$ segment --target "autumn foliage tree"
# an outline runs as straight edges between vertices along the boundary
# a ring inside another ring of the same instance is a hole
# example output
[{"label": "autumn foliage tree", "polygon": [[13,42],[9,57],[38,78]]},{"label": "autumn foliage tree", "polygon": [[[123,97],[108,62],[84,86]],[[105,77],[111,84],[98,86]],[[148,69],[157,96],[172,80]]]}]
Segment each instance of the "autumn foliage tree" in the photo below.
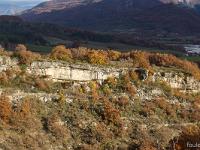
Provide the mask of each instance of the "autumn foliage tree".
[{"label": "autumn foliage tree", "polygon": [[148,69],[149,67],[150,69],[150,63],[149,62],[147,53],[139,51],[132,51],[130,55],[133,60],[133,62],[134,66]]},{"label": "autumn foliage tree", "polygon": [[116,61],[120,59],[121,55],[121,53],[117,51],[111,50],[110,50],[106,53],[108,53],[109,60],[114,61]]},{"label": "autumn foliage tree", "polygon": [[193,75],[196,79],[200,79],[200,70],[197,64],[184,60],[182,60],[170,54],[162,54],[156,53],[158,54],[150,54],[149,56],[149,60],[151,64],[154,64],[158,66],[163,66],[168,67],[172,66],[183,69],[184,71],[189,73]]},{"label": "autumn foliage tree", "polygon": [[98,51],[92,50],[88,53],[88,60],[91,64],[95,64],[104,65],[108,63],[109,61],[109,59],[106,52],[102,51]]},{"label": "autumn foliage tree", "polygon": [[57,60],[70,61],[72,58],[72,54],[69,48],[68,50],[64,45],[60,45],[55,47],[52,49],[51,55],[50,53],[50,58],[55,59],[53,60]]},{"label": "autumn foliage tree", "polygon": [[87,59],[87,54],[88,56],[89,50],[88,49],[83,47],[78,47],[80,48],[72,48],[71,51],[72,55],[74,59],[84,60]]},{"label": "autumn foliage tree", "polygon": [[41,59],[41,55],[37,53],[32,52],[28,50],[27,50],[26,46],[22,44],[18,44],[16,47],[14,55],[18,57],[19,58],[19,62],[22,64],[29,64],[33,61],[36,60]]}]

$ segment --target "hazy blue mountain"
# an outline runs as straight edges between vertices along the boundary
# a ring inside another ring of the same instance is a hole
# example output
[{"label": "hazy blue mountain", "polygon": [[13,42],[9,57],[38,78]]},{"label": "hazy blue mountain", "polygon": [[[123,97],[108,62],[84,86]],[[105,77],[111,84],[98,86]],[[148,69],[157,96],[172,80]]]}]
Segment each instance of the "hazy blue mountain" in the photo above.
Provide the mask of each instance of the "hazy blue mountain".
[{"label": "hazy blue mountain", "polygon": [[4,0],[0,0],[0,15],[13,15],[18,14],[27,9],[29,9],[35,6],[41,2],[43,1],[39,0],[33,1],[29,0],[25,1],[20,1]]}]

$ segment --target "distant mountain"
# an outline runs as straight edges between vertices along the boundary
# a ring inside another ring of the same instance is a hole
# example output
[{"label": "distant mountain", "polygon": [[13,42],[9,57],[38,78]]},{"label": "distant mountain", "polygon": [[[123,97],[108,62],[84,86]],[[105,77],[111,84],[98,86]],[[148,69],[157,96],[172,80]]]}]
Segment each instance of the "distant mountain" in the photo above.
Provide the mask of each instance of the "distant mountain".
[{"label": "distant mountain", "polygon": [[41,2],[42,1],[37,0],[39,1],[22,1],[24,0],[19,1],[15,1],[9,0],[10,1],[2,0],[0,2],[0,15],[14,15],[18,14],[27,9],[29,9],[35,6]]},{"label": "distant mountain", "polygon": [[70,9],[75,7],[87,5],[92,3],[96,3],[101,1],[103,0],[52,0],[50,1],[44,2],[31,9],[24,12],[25,13],[30,13],[39,14],[49,12],[65,9]]},{"label": "distant mountain", "polygon": [[187,6],[191,6],[194,7],[196,5],[200,4],[200,0],[160,0],[161,2],[166,3],[170,3],[179,4],[183,4]]},{"label": "distant mountain", "polygon": [[[108,3],[114,2],[113,5],[119,5],[118,8],[121,7],[120,4],[123,3],[127,6],[134,5],[136,5],[140,7],[150,7],[158,3],[158,0],[140,0],[142,1],[136,0],[125,0],[125,2],[122,2],[122,0],[110,1],[112,0],[107,0],[107,2],[104,1],[106,0],[52,0],[50,1],[44,2],[31,9],[24,12],[25,13],[41,14],[43,13],[55,11],[64,10],[69,10],[78,7],[85,6],[102,3]],[[148,6],[147,4],[148,2]]]},{"label": "distant mountain", "polygon": [[137,33],[141,33],[145,32],[152,33],[157,33],[190,34],[196,34],[200,32],[200,16],[194,8],[199,4],[200,0],[53,0],[51,1],[45,2],[31,9],[24,12],[22,18],[29,21],[38,22],[43,22],[54,23],[70,27],[79,28],[89,30],[101,31],[106,32],[116,32]]}]

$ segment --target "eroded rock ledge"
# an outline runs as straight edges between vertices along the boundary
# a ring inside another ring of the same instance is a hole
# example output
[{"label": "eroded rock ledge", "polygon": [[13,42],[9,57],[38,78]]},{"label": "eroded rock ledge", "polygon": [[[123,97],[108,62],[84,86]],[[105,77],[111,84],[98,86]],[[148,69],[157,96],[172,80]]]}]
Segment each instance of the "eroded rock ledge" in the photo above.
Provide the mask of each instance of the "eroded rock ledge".
[{"label": "eroded rock ledge", "polygon": [[[25,71],[28,73],[40,76],[44,76],[49,78],[56,82],[77,81],[84,81],[97,80],[102,81],[106,79],[111,76],[119,77],[121,75],[125,73],[129,70],[136,70],[136,68],[120,68],[112,67],[104,66],[106,67],[100,66],[96,66],[88,64],[71,64],[66,62],[44,61],[36,61],[32,63],[33,64],[27,66]],[[176,88],[184,91],[195,92],[200,92],[200,82],[196,80],[191,76],[182,72],[176,72],[168,70],[166,71],[158,70],[152,77],[152,81],[156,82],[156,81],[160,80],[161,81],[166,81],[172,88]],[[18,63],[16,59],[12,59],[9,57],[1,56],[0,59],[0,72],[4,70],[10,69],[15,67],[19,67]],[[143,75],[141,76],[146,76],[147,74]]]},{"label": "eroded rock ledge", "polygon": [[109,76],[113,76],[118,77],[126,71],[129,69],[127,68],[123,68],[119,69],[110,67],[98,67],[87,64],[81,64],[83,65],[75,64],[71,64],[63,62],[51,62],[45,61],[47,62],[42,62],[36,61],[38,62],[33,62],[28,68],[27,66],[27,71],[28,73],[37,75],[42,76],[46,76],[52,79],[57,82],[58,81],[64,81],[68,80],[81,81],[100,80],[104,80],[108,78]]},{"label": "eroded rock ledge", "polygon": [[200,92],[200,82],[195,79],[193,78],[195,77],[193,77],[181,72],[169,72],[159,71],[161,72],[157,72],[153,75],[152,80],[155,81],[159,80],[167,82],[172,88],[179,89],[185,92],[191,92],[196,93]]}]

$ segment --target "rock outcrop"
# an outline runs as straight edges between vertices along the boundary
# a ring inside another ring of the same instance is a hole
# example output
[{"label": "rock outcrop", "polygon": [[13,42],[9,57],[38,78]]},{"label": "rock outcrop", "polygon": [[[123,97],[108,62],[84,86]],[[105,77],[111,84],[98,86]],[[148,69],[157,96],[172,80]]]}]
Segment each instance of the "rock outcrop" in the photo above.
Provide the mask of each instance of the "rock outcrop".
[{"label": "rock outcrop", "polygon": [[100,80],[104,80],[108,78],[109,76],[113,76],[118,77],[129,68],[115,69],[117,68],[107,67],[98,67],[86,64],[81,64],[83,65],[77,64],[71,64],[63,62],[51,62],[45,61],[47,62],[42,62],[36,61],[38,62],[34,62],[27,68],[27,72],[31,74],[42,76],[46,76],[57,82],[62,81],[72,80],[77,81],[81,81]]},{"label": "rock outcrop", "polygon": [[167,72],[159,71],[161,72],[156,72],[153,76],[153,78],[152,76],[153,81],[157,81],[159,80],[167,82],[172,88],[180,89],[181,90],[185,92],[193,92],[195,93],[200,92],[200,82],[195,79],[194,78],[194,77],[184,74],[186,73],[174,72]]},{"label": "rock outcrop", "polygon": [[[125,73],[130,70],[137,70],[137,72],[141,73],[141,77],[143,81],[144,80],[146,79],[148,75],[148,71],[143,70],[145,69],[131,68],[118,68],[106,66],[105,67],[101,66],[96,66],[88,64],[71,64],[66,62],[46,61],[35,61],[29,66],[27,66],[26,71],[28,73],[35,75],[46,77],[56,82],[77,81],[84,82],[93,80],[97,80],[101,82],[111,76],[119,77]],[[158,80],[167,82],[172,88],[174,88],[179,89],[183,91],[195,92],[200,92],[200,82],[195,79],[191,76],[185,73],[180,72],[168,71],[162,71],[160,70],[155,73],[152,77],[152,81],[158,81]],[[10,57],[6,57],[2,56],[1,58],[0,56],[0,72],[17,67],[19,67],[18,63],[16,59],[11,59]]]},{"label": "rock outcrop", "polygon": [[8,69],[12,69],[13,68],[18,67],[18,63],[17,59],[12,59],[9,57],[1,56],[0,59],[0,72],[4,71]]}]

